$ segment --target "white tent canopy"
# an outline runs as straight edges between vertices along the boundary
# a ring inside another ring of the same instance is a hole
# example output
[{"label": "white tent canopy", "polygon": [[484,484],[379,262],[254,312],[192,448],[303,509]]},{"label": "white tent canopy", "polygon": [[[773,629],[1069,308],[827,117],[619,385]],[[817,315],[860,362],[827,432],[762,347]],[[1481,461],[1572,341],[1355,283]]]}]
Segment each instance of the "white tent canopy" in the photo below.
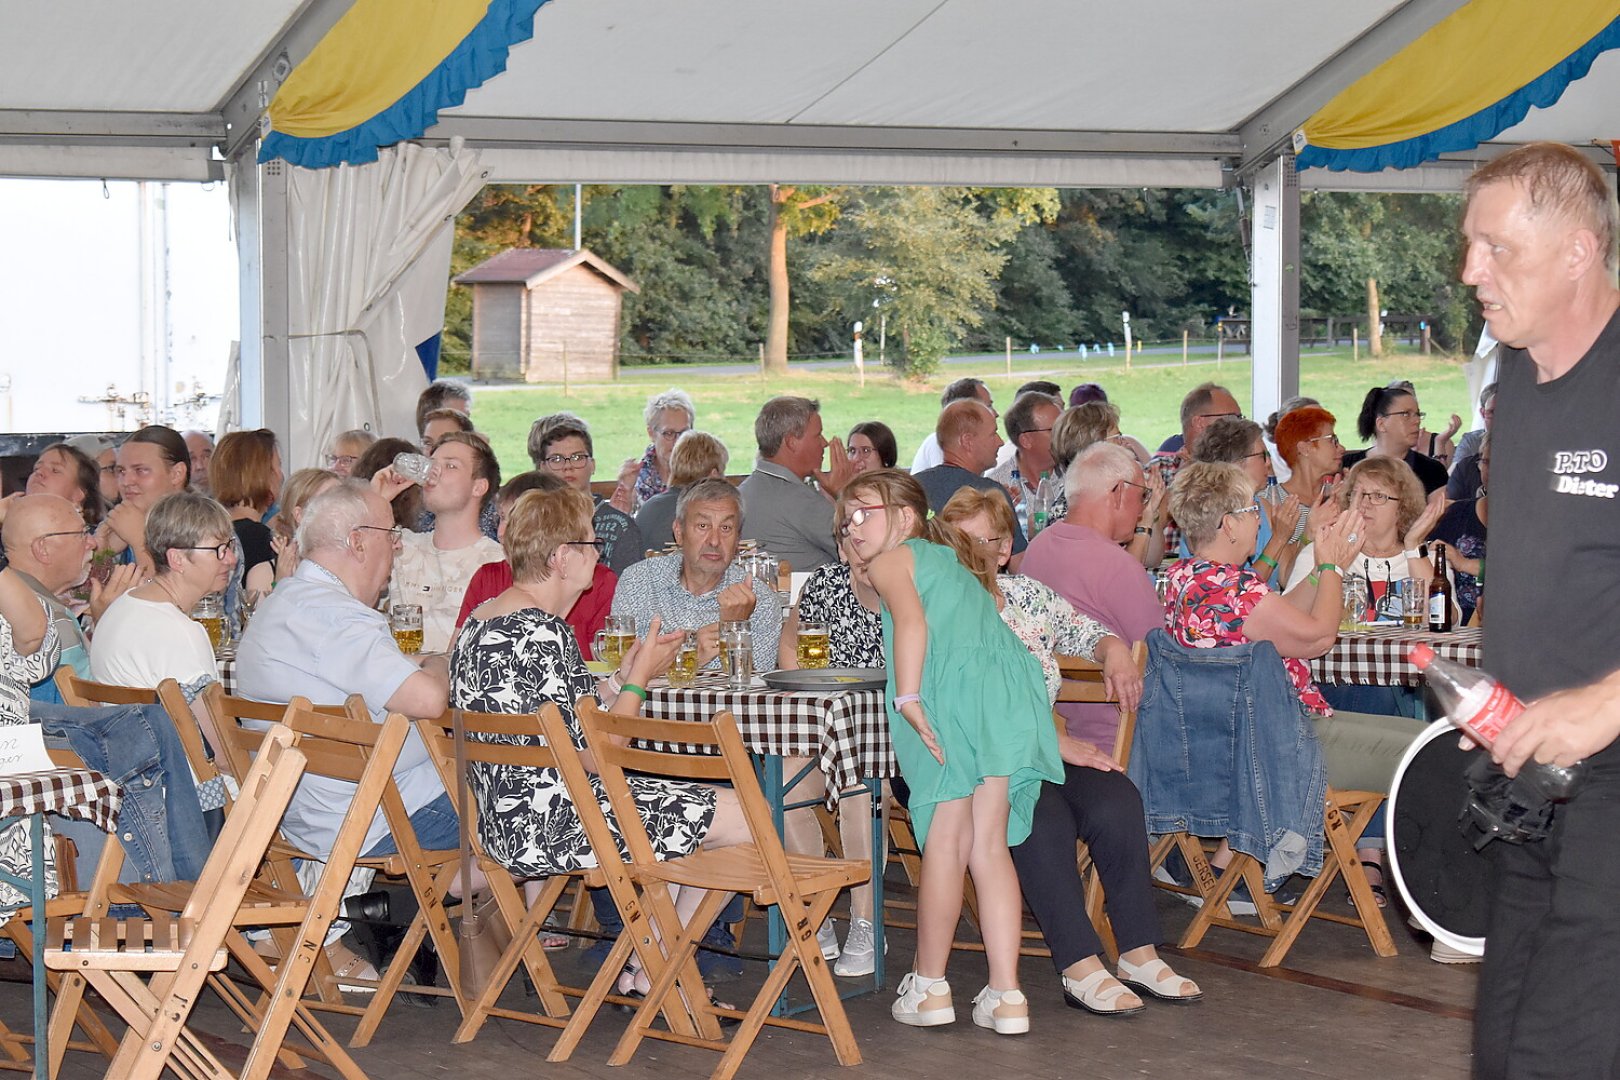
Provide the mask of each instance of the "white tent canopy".
[{"label": "white tent canopy", "polygon": [[[1256,198],[1255,287],[1255,408],[1267,409],[1297,384],[1297,193],[1300,185],[1454,191],[1476,152],[1401,173],[1368,177],[1314,170],[1297,179],[1283,152],[1293,131],[1333,96],[1465,4],[1463,0],[1344,0],[1324,5],[1282,0],[1008,4],[999,0],[827,0],[811,7],[725,0],[550,0],[536,14],[533,39],[512,48],[507,69],[445,112],[421,142],[430,147],[464,146],[455,171],[489,181],[941,183],[1012,186],[1218,186],[1245,182]],[[318,304],[291,239],[310,235],[285,164],[252,165],[261,114],[280,83],[351,5],[352,0],[268,0],[224,6],[193,0],[84,0],[67,6],[0,0],[0,175],[216,179],[229,165],[241,229],[243,269],[243,419],[293,434],[293,417],[318,413],[305,398],[319,382],[287,371],[297,313]],[[1620,58],[1606,53],[1556,108],[1535,113],[1502,140],[1535,137],[1585,144],[1601,137]],[[323,325],[317,333],[343,335],[360,327]],[[376,360],[379,370],[403,369],[393,355]],[[350,267],[355,280],[371,280],[372,268]],[[420,273],[408,265],[394,267],[389,278]]]}]

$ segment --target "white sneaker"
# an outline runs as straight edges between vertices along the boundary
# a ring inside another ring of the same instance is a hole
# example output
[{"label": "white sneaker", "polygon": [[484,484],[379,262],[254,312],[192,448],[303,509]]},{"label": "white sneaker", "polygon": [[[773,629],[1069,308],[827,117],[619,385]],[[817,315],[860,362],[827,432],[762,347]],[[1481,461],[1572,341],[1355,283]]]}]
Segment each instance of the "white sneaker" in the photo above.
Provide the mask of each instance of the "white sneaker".
[{"label": "white sneaker", "polygon": [[908,1025],[921,1027],[945,1025],[955,1022],[955,1014],[948,982],[943,978],[925,979],[910,971],[901,979],[897,998],[890,1010],[895,1020]]},{"label": "white sneaker", "polygon": [[1483,955],[1456,949],[1436,939],[1431,945],[1430,959],[1434,962],[1451,965],[1482,963]]},{"label": "white sneaker", "polygon": [[1023,1034],[1029,1031],[1029,1012],[1027,999],[1019,989],[1013,989],[997,991],[986,985],[975,998],[972,1017],[975,1024],[1006,1035]]},{"label": "white sneaker", "polygon": [[824,959],[830,961],[838,959],[841,952],[836,933],[835,921],[829,918],[824,921],[817,933],[817,941]]},{"label": "white sneaker", "polygon": [[[870,920],[856,918],[851,920],[847,936],[843,945],[842,954],[834,965],[834,973],[841,977],[852,977],[870,975],[875,971],[875,947],[873,925]],[[885,941],[885,956],[889,950]]]}]

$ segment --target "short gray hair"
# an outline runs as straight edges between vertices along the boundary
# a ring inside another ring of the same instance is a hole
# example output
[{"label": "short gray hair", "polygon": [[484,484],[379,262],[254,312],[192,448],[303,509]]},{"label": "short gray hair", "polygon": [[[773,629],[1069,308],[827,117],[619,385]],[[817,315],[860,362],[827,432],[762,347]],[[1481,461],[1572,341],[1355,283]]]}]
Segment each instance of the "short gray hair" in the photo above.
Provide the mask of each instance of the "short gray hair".
[{"label": "short gray hair", "polygon": [[1119,427],[1120,413],[1118,407],[1107,401],[1097,400],[1064,410],[1055,421],[1051,435],[1051,453],[1058,471],[1064,472],[1083,451],[1092,445],[1107,438],[1110,430]]},{"label": "short gray hair", "polygon": [[730,501],[735,505],[740,523],[743,513],[743,504],[741,492],[728,481],[718,478],[708,478],[697,481],[683,489],[677,499],[675,519],[684,524],[689,506],[694,503],[709,502]]},{"label": "short gray hair", "polygon": [[1181,529],[1189,548],[1194,551],[1213,537],[1223,518],[1232,513],[1254,505],[1253,486],[1239,465],[1223,462],[1193,462],[1180,469],[1170,489],[1168,500],[1171,517]]},{"label": "short gray hair", "polygon": [[371,490],[367,484],[349,478],[327,489],[310,501],[295,534],[299,554],[306,558],[318,551],[346,547],[350,535],[358,525],[364,523],[369,511],[366,496]]},{"label": "short gray hair", "polygon": [[798,396],[785,395],[770,398],[761,409],[755,421],[755,436],[759,454],[765,458],[775,457],[787,437],[802,434],[808,425],[811,416],[819,413],[819,400]]},{"label": "short gray hair", "polygon": [[1067,501],[1072,505],[1084,498],[1106,494],[1122,482],[1141,483],[1143,474],[1141,466],[1134,455],[1124,447],[1110,441],[1097,441],[1083,449],[1064,473],[1064,488]]},{"label": "short gray hair", "polygon": [[696,424],[695,404],[689,394],[676,387],[650,397],[644,409],[644,424],[649,430],[661,412],[667,409],[682,409],[687,415],[689,424]]},{"label": "short gray hair", "polygon": [[1205,382],[1189,391],[1181,403],[1179,416],[1183,433],[1189,427],[1193,418],[1202,410],[1208,408],[1216,393],[1226,393],[1235,398],[1227,388],[1214,382]]},{"label": "short gray hair", "polygon": [[1250,453],[1256,439],[1263,439],[1263,431],[1259,424],[1246,418],[1230,417],[1221,417],[1212,422],[1189,449],[1193,461],[1224,462],[1241,465]]},{"label": "short gray hair", "polygon": [[1035,410],[1044,405],[1049,405],[1061,412],[1064,404],[1058,397],[1035,391],[1030,391],[1018,396],[1003,418],[1004,427],[1009,441],[1016,445],[1020,436],[1035,427]]},{"label": "short gray hair", "polygon": [[235,543],[235,533],[230,515],[219,502],[208,496],[183,490],[161,497],[146,515],[144,541],[159,574],[170,572],[167,557],[171,550],[193,549],[208,546],[205,542],[219,537],[225,542]]}]

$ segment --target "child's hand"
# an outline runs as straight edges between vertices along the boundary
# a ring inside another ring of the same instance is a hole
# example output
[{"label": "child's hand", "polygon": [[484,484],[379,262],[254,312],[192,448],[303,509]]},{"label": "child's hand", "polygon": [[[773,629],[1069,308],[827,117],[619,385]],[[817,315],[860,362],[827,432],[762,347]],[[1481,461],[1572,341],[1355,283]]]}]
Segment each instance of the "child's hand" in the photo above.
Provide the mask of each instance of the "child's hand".
[{"label": "child's hand", "polygon": [[917,732],[923,743],[939,764],[944,765],[944,755],[920,702],[908,702],[899,710]]}]

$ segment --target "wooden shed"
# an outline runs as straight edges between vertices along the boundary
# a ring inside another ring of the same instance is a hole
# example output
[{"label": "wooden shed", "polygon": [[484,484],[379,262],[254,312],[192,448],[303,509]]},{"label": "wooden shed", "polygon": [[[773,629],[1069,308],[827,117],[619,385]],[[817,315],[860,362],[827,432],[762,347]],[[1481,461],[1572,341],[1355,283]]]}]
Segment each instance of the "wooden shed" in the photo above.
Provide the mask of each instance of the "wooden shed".
[{"label": "wooden shed", "polygon": [[616,378],[621,305],[623,291],[640,291],[627,276],[588,250],[515,248],[503,252],[454,278],[455,283],[472,289],[472,373],[475,378],[516,379],[532,382]]}]

